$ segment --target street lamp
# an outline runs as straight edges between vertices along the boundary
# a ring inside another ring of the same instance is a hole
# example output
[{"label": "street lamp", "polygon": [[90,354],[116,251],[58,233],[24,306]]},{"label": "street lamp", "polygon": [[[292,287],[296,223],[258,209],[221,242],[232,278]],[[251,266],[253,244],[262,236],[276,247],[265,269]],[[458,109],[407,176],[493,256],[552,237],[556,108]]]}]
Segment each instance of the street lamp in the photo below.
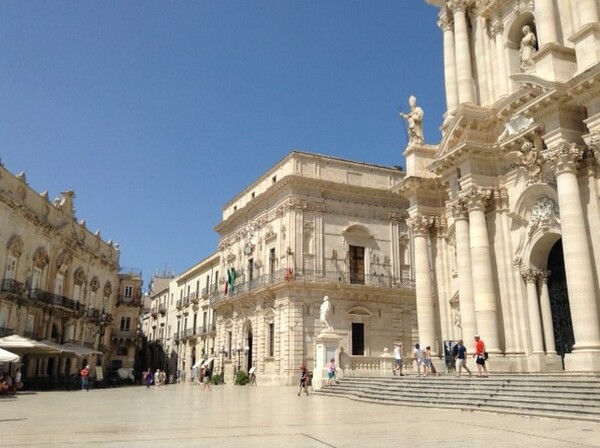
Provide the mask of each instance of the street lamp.
[{"label": "street lamp", "polygon": [[219,353],[221,357],[221,373],[220,377],[222,385],[223,384],[225,384],[224,377],[224,360],[227,353],[223,345],[221,349],[219,352]]},{"label": "street lamp", "polygon": [[238,356],[237,369],[236,374],[240,371],[241,367],[241,356],[242,348],[240,343],[238,343],[237,350],[237,358]]}]

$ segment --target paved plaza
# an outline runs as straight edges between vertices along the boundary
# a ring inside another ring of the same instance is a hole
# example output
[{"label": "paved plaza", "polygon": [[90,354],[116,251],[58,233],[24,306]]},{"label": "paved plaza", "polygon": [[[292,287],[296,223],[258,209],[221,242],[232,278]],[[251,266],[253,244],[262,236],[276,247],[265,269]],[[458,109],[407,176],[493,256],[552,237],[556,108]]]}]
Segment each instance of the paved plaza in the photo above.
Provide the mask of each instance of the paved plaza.
[{"label": "paved plaza", "polygon": [[267,386],[245,387],[228,385],[213,387],[211,392],[203,391],[202,386],[181,385],[147,388],[138,386],[89,391],[23,393],[18,398],[0,398],[0,447],[58,447],[81,446],[122,447],[352,447],[455,447],[600,447],[600,429],[598,424],[564,420],[529,418],[518,416],[380,405],[360,402],[336,397],[315,395],[298,397],[296,388]]}]

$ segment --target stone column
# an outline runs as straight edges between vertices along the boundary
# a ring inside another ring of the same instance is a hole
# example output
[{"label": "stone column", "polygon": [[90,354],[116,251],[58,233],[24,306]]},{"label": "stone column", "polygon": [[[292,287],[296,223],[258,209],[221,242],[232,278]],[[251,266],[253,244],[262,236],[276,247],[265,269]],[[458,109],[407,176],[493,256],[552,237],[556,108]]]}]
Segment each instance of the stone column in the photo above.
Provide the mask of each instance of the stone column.
[{"label": "stone column", "polygon": [[556,24],[556,17],[554,7],[554,0],[536,0],[534,5],[535,11],[536,26],[538,45],[540,48],[545,44],[558,42]]},{"label": "stone column", "polygon": [[543,353],[544,351],[542,335],[542,324],[541,322],[537,288],[538,271],[528,270],[522,274],[527,286],[527,299],[532,349],[532,353]]},{"label": "stone column", "polygon": [[445,85],[447,105],[447,111],[450,113],[455,110],[458,105],[458,92],[456,68],[455,40],[452,17],[447,15],[446,13],[443,13],[438,21],[438,26],[443,30],[444,54],[444,65]]},{"label": "stone column", "polygon": [[450,207],[454,217],[455,225],[456,251],[458,279],[460,314],[460,318],[463,340],[469,340],[477,333],[477,327],[475,313],[473,294],[473,284],[469,232],[468,212],[464,202],[460,200],[456,200]]},{"label": "stone column", "polygon": [[[587,24],[592,23],[598,22],[599,18],[598,6],[597,5],[596,0],[577,0],[576,5],[580,28]],[[545,1],[551,2],[551,0],[547,0]],[[536,0],[536,4],[537,2],[540,0]]]},{"label": "stone column", "polygon": [[474,85],[472,75],[472,66],[466,17],[466,11],[469,1],[467,0],[449,0],[448,7],[452,10],[454,19],[456,62],[458,83],[459,103],[474,103]]},{"label": "stone column", "polygon": [[429,345],[434,347],[435,339],[435,313],[431,272],[431,265],[429,255],[429,233],[431,225],[431,220],[421,215],[417,215],[407,220],[407,223],[412,232],[414,244],[415,276],[417,315],[419,334],[419,342],[423,347]]},{"label": "stone column", "polygon": [[594,272],[592,265],[591,256],[577,175],[577,171],[583,155],[583,150],[573,143],[563,141],[556,146],[546,157],[555,173],[556,177],[561,223],[564,259],[569,301],[575,339],[574,352],[600,351],[600,326],[598,320],[598,313],[597,300],[594,287],[595,283]]},{"label": "stone column", "polygon": [[489,239],[485,211],[488,202],[492,191],[473,187],[463,193],[462,197],[468,205],[470,226],[470,242],[472,266],[472,277],[474,296],[474,303],[478,332],[482,337],[489,352],[494,353],[500,353],[497,310],[495,288],[495,279],[493,274]]},{"label": "stone column", "polygon": [[501,18],[497,18],[492,25],[492,32],[494,36],[496,49],[496,58],[497,66],[494,71],[495,77],[495,83],[498,88],[499,96],[507,95],[509,90],[508,81],[508,76],[506,66],[506,52],[503,33],[503,23]]},{"label": "stone column", "polygon": [[552,315],[548,285],[548,280],[549,272],[542,272],[539,276],[540,298],[540,305],[542,318],[542,322],[545,346],[547,354],[556,354],[556,347],[553,326]]}]

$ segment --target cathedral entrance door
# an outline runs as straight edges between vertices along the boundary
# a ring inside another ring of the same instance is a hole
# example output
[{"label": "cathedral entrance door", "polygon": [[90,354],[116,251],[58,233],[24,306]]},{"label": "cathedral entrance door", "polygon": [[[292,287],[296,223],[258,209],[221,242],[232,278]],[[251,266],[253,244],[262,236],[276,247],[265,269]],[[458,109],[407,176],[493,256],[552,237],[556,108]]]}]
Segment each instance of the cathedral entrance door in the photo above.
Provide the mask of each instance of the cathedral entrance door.
[{"label": "cathedral entrance door", "polygon": [[562,240],[558,240],[554,245],[549,254],[548,261],[548,269],[550,273],[548,280],[548,285],[552,314],[552,320],[557,353],[562,357],[564,369],[564,355],[572,351],[575,342],[569,302],[563,255]]}]

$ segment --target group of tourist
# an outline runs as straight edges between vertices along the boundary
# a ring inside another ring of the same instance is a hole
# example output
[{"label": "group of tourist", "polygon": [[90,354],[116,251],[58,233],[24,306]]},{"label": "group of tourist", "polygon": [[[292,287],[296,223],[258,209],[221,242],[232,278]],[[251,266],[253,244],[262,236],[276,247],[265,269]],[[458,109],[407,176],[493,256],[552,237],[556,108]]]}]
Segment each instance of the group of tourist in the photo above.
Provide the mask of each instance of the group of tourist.
[{"label": "group of tourist", "polygon": [[[414,345],[413,355],[417,372],[417,377],[425,377],[429,374],[436,374],[437,372],[432,362],[431,351],[431,346],[426,346],[424,350],[418,343]],[[488,356],[486,349],[485,344],[479,335],[475,335],[475,347],[473,356],[478,370],[478,377],[488,377],[488,372],[486,362]],[[458,339],[453,349],[453,357],[456,369],[456,376],[460,377],[464,369],[471,377],[472,373],[467,364],[467,349],[464,345],[462,339]],[[393,352],[394,360],[393,375],[404,376],[403,371],[403,366],[402,343],[396,343]]]}]

